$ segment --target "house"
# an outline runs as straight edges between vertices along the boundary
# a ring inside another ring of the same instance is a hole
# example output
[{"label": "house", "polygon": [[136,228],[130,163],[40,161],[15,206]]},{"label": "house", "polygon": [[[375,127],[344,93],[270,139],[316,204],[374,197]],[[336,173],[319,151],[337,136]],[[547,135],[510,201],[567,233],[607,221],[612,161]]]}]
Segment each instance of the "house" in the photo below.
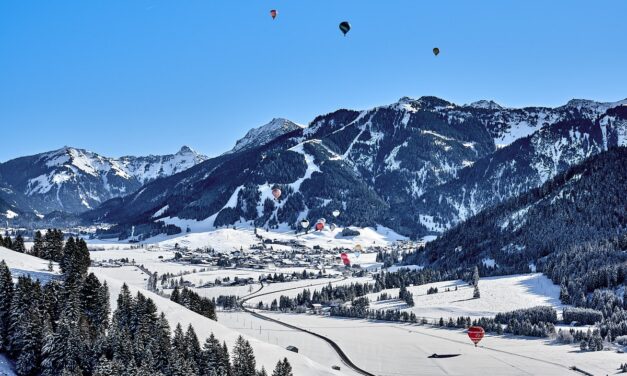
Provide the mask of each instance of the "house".
[{"label": "house", "polygon": [[313,304],[312,305],[312,312],[315,314],[321,314],[322,312],[322,304],[315,303]]},{"label": "house", "polygon": [[375,262],[373,263],[363,263],[359,264],[362,270],[373,273],[379,272],[383,268],[384,264],[379,262]]}]

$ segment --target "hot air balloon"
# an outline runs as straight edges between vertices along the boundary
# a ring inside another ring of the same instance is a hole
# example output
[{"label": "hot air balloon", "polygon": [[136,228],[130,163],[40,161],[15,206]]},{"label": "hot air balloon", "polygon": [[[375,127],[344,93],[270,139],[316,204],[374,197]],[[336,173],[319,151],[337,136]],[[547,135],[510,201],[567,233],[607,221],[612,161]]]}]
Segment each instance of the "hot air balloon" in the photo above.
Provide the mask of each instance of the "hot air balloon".
[{"label": "hot air balloon", "polygon": [[481,341],[485,334],[485,332],[483,328],[479,326],[472,326],[468,328],[468,333],[467,331],[468,336],[475,345],[475,348],[480,341]]},{"label": "hot air balloon", "polygon": [[338,217],[340,215],[340,211],[338,210],[334,210],[332,213],[332,214],[334,217]]},{"label": "hot air balloon", "polygon": [[300,223],[301,227],[306,229],[307,228],[309,227],[309,221],[307,219],[303,219]]},{"label": "hot air balloon", "polygon": [[351,27],[350,23],[346,21],[344,21],[340,23],[339,26],[340,29],[344,35],[345,36],[350,31]]},{"label": "hot air balloon", "polygon": [[354,250],[360,252],[363,250],[362,246],[360,244],[357,244],[354,246]]},{"label": "hot air balloon", "polygon": [[324,223],[319,221],[315,224],[315,231],[322,231],[324,228]]},{"label": "hot air balloon", "polygon": [[343,252],[340,256],[342,261],[345,266],[350,266],[350,260],[347,254]]},{"label": "hot air balloon", "polygon": [[280,197],[282,193],[281,189],[278,187],[274,187],[272,190],[272,194],[277,201]]},{"label": "hot air balloon", "polygon": [[440,52],[439,48],[435,47],[434,49],[433,47],[433,52],[435,56],[438,56]]},{"label": "hot air balloon", "polygon": [[330,225],[330,230],[333,231],[335,230],[337,226],[333,223]]},{"label": "hot air balloon", "polygon": [[278,13],[278,11],[274,9],[273,8],[270,12],[270,14],[273,20],[277,17]]}]

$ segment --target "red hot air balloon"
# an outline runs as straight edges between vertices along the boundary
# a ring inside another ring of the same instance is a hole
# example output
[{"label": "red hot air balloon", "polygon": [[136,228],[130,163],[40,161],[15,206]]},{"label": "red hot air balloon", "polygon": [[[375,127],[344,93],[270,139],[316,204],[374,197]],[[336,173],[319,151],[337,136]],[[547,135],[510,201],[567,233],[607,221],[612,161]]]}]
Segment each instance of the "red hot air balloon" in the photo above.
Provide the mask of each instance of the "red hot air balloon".
[{"label": "red hot air balloon", "polygon": [[273,20],[277,17],[278,13],[278,11],[274,9],[273,8],[270,12],[270,14]]},{"label": "red hot air balloon", "polygon": [[471,326],[468,330],[467,332],[468,336],[475,345],[475,348],[480,341],[481,341],[485,334],[485,332],[483,328],[479,326]]},{"label": "red hot air balloon", "polygon": [[340,256],[342,261],[345,266],[350,266],[350,260],[347,254],[343,252]]},{"label": "red hot air balloon", "polygon": [[322,222],[317,222],[315,225],[315,230],[318,231],[322,231],[324,228],[324,223]]},{"label": "red hot air balloon", "polygon": [[272,194],[276,200],[278,200],[282,193],[280,188],[276,187],[272,189]]}]

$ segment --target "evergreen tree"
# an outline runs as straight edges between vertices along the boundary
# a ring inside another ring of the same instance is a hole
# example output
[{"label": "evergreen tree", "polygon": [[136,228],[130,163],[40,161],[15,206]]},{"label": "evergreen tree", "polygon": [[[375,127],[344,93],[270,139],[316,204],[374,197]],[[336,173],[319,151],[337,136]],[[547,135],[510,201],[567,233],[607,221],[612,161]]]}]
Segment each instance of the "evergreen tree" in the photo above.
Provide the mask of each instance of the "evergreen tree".
[{"label": "evergreen tree", "polygon": [[53,376],[68,372],[75,374],[82,372],[81,363],[86,366],[81,360],[81,355],[85,355],[84,339],[80,336],[80,327],[79,322],[81,313],[78,295],[76,292],[71,292],[58,324],[56,331],[47,335],[45,341],[43,348],[43,361],[42,363],[44,376]]},{"label": "evergreen tree", "polygon": [[11,302],[13,298],[13,286],[12,277],[9,268],[3,259],[0,263],[0,352],[7,351],[9,340],[8,336],[9,332],[11,306]]},{"label": "evergreen tree", "polygon": [[565,284],[562,284],[560,287],[560,301],[565,304],[570,304],[571,302],[569,293],[567,288]]},{"label": "evergreen tree", "polygon": [[154,354],[155,368],[164,373],[168,370],[169,364],[169,359],[171,347],[170,342],[170,337],[171,333],[169,324],[165,316],[162,311],[156,323],[156,328],[154,348]]},{"label": "evergreen tree", "polygon": [[21,234],[18,234],[15,240],[12,245],[12,247],[11,249],[17,252],[24,253],[26,252],[26,248],[24,242],[24,240]]},{"label": "evergreen tree", "polygon": [[94,370],[93,375],[94,376],[116,376],[113,363],[109,360],[103,355],[99,360]]},{"label": "evergreen tree", "polygon": [[40,359],[42,340],[42,333],[44,329],[41,314],[39,308],[41,301],[41,290],[39,282],[34,282],[28,277],[20,276],[15,287],[11,305],[9,331],[9,354],[16,360],[15,367],[18,375],[31,375],[36,374],[39,370],[41,359]]},{"label": "evergreen tree", "polygon": [[241,336],[239,336],[236,342],[235,346],[233,350],[232,360],[233,376],[247,376],[254,375],[256,368],[256,361],[250,343]]},{"label": "evergreen tree", "polygon": [[222,348],[219,341],[215,337],[212,332],[206,340],[203,346],[202,359],[202,363],[200,367],[202,376],[211,376],[211,372],[213,371],[217,372],[218,368],[222,365]]},{"label": "evergreen tree", "polygon": [[287,358],[284,358],[284,360],[278,362],[273,372],[272,376],[293,376],[292,369],[292,368]]},{"label": "evergreen tree", "polygon": [[34,235],[34,242],[33,246],[31,250],[31,254],[36,257],[45,258],[44,255],[44,239],[42,235],[41,231],[37,230]]},{"label": "evergreen tree", "polygon": [[190,323],[187,329],[185,335],[185,352],[186,358],[190,363],[192,367],[198,375],[201,366],[202,360],[202,350],[201,350],[198,338],[193,328]]},{"label": "evergreen tree", "polygon": [[233,370],[231,364],[228,347],[224,341],[222,347],[220,354],[220,365],[218,368],[218,375],[223,376],[233,376]]},{"label": "evergreen tree", "polygon": [[13,249],[13,243],[11,237],[7,234],[3,242],[3,246],[8,249]]},{"label": "evergreen tree", "polygon": [[476,266],[475,266],[472,277],[472,285],[474,286],[478,286],[478,284],[480,277],[479,272],[479,268]]}]

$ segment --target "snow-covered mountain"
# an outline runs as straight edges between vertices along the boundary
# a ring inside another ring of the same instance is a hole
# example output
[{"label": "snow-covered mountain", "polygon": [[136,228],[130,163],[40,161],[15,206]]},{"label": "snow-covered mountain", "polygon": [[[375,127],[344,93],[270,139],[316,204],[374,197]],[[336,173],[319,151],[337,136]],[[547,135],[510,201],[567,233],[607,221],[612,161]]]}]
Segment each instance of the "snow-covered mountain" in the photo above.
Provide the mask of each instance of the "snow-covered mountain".
[{"label": "snow-covered mountain", "polygon": [[302,128],[303,127],[289,120],[281,118],[275,118],[270,122],[262,126],[249,130],[244,137],[238,140],[232,150],[231,150],[226,153],[233,153],[262,146],[281,136]]},{"label": "snow-covered mountain", "polygon": [[[407,257],[406,262],[422,264],[432,263],[450,270],[455,269],[461,265],[477,265],[487,259],[503,268],[511,268],[510,272],[524,271],[528,264],[546,263],[546,256],[567,250],[574,246],[581,246],[585,252],[596,250],[596,246],[589,245],[597,241],[605,241],[625,234],[624,228],[627,217],[627,209],[625,193],[627,189],[627,147],[615,147],[597,154],[548,180],[538,188],[519,195],[514,199],[505,201],[473,216],[428,245],[426,252],[413,254]],[[589,258],[590,264],[600,268],[602,261]],[[623,251],[617,252],[624,261],[624,245]],[[574,262],[570,256],[567,262]],[[621,265],[616,260],[613,265]]]},{"label": "snow-covered mountain", "polygon": [[[558,173],[590,156],[624,142],[625,128],[622,102],[607,104],[581,100],[556,108],[533,107],[514,109],[483,101],[461,106],[436,97],[404,98],[392,104],[362,111],[340,110],[316,118],[306,127],[280,132],[275,139],[264,138],[260,144],[251,143],[258,129],[238,144],[243,145],[237,152],[225,153],[181,174],[147,184],[135,194],[108,202],[96,210],[86,213],[85,220],[123,224],[112,230],[123,236],[129,230],[124,223],[145,223],[143,230],[151,234],[181,231],[176,228],[187,220],[200,221],[208,228],[248,221],[262,227],[274,227],[282,224],[297,228],[300,219],[330,218],[334,208],[343,212],[335,221],[341,225],[368,226],[382,224],[403,234],[416,236],[430,232],[439,232],[482,209],[538,186]],[[282,188],[283,194],[280,201],[273,200],[270,189],[275,185]],[[276,129],[276,125],[260,129]]]},{"label": "snow-covered mountain", "polygon": [[574,117],[546,126],[479,160],[472,166],[461,171],[456,178],[427,192],[415,202],[414,211],[423,217],[429,219],[431,230],[440,231],[464,220],[486,208],[517,196],[544,183],[570,167],[578,164],[589,157],[617,146],[627,146],[627,106],[618,105],[593,120],[586,116]]},{"label": "snow-covered mountain", "polygon": [[111,198],[130,194],[147,182],[183,171],[207,159],[184,145],[176,154],[160,156],[110,158],[82,149],[66,147],[53,151],[15,159],[0,164],[0,173],[2,184],[0,195],[7,202],[16,204],[21,210],[44,214],[54,211],[80,212],[97,207],[101,203]]}]

